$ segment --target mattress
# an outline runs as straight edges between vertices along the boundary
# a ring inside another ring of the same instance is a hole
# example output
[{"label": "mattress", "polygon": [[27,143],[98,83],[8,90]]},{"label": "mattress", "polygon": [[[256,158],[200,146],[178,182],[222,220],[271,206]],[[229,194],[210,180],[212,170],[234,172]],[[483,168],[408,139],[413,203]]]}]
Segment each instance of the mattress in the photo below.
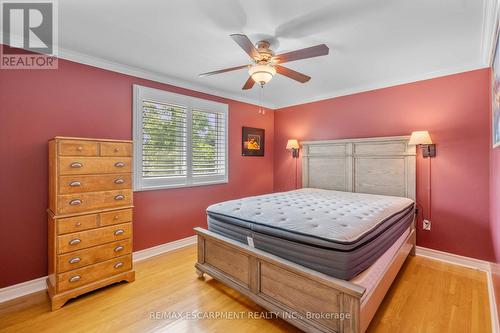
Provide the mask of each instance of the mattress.
[{"label": "mattress", "polygon": [[316,189],[301,189],[293,191],[269,194],[228,201],[210,206],[207,210],[209,230],[281,257],[317,271],[342,279],[349,280],[373,264],[401,235],[413,223],[414,209],[414,202],[406,198]]}]

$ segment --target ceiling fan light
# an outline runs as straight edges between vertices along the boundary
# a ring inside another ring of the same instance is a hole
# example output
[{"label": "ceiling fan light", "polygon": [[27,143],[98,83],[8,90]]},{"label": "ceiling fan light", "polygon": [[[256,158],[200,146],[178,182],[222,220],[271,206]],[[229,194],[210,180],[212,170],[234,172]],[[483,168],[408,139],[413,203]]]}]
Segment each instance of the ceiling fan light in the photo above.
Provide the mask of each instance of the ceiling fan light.
[{"label": "ceiling fan light", "polygon": [[255,82],[260,84],[263,85],[269,82],[273,77],[276,73],[276,69],[271,65],[267,64],[259,64],[252,66],[249,70],[249,74]]}]

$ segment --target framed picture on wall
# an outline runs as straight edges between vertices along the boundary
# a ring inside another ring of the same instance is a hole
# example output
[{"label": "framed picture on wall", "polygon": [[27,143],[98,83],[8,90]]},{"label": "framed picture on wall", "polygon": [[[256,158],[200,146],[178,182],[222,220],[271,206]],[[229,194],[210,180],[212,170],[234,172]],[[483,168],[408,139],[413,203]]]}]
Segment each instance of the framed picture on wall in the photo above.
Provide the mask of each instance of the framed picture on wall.
[{"label": "framed picture on wall", "polygon": [[265,130],[263,129],[247,127],[242,127],[242,156],[264,156],[265,138]]},{"label": "framed picture on wall", "polygon": [[493,148],[500,146],[500,59],[499,55],[500,49],[499,45],[500,35],[497,30],[493,52],[492,71],[492,132]]}]

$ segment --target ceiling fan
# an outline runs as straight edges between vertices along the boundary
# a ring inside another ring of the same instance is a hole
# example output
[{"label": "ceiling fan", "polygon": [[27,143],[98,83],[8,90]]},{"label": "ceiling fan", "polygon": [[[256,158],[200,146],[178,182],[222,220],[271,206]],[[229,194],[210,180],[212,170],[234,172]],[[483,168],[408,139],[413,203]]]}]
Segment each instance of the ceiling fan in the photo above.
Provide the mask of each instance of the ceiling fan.
[{"label": "ceiling fan", "polygon": [[257,83],[263,86],[271,80],[276,73],[280,74],[302,83],[309,81],[311,77],[280,65],[283,63],[326,55],[329,53],[329,48],[324,44],[322,44],[277,55],[270,49],[270,42],[263,40],[257,42],[255,46],[245,34],[233,34],[229,36],[252,58],[252,64],[233,67],[205,73],[199,75],[200,77],[213,75],[241,69],[248,68],[249,77],[242,89],[246,90],[250,89]]}]

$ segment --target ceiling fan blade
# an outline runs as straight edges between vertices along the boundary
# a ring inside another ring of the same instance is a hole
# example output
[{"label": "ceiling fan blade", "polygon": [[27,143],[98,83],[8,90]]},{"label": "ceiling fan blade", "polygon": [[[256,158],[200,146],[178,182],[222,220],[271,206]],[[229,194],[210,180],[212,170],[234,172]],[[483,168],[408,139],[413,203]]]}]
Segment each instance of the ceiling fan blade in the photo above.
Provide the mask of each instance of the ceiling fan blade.
[{"label": "ceiling fan blade", "polygon": [[240,66],[239,66],[223,69],[209,72],[205,73],[199,74],[199,77],[209,76],[213,75],[227,72],[237,70],[248,67],[248,65],[242,65]]},{"label": "ceiling fan blade", "polygon": [[[361,21],[373,15],[376,12],[382,11],[395,4],[397,0],[378,1],[376,0],[368,0],[364,1],[326,1],[326,4],[309,5],[311,11],[303,11],[300,15],[280,24],[276,29],[273,35],[279,39],[297,39],[306,37],[326,31],[329,29],[345,26],[346,22],[351,22],[354,18]],[[282,2],[276,1],[269,1],[268,8],[269,12],[279,12],[283,10],[283,6]]]},{"label": "ceiling fan blade", "polygon": [[282,63],[304,59],[321,56],[327,55],[329,52],[329,48],[325,44],[322,44],[302,49],[274,56],[272,61],[277,64]]},{"label": "ceiling fan blade", "polygon": [[260,59],[260,55],[258,51],[250,40],[246,35],[242,34],[233,34],[229,36],[254,60],[258,60]]},{"label": "ceiling fan blade", "polygon": [[245,84],[244,85],[242,89],[242,90],[246,90],[250,89],[254,86],[255,82],[252,78],[253,77],[249,77]]},{"label": "ceiling fan blade", "polygon": [[308,82],[311,78],[311,77],[288,68],[278,65],[275,66],[276,71],[280,74],[288,77],[299,82],[304,83]]}]

